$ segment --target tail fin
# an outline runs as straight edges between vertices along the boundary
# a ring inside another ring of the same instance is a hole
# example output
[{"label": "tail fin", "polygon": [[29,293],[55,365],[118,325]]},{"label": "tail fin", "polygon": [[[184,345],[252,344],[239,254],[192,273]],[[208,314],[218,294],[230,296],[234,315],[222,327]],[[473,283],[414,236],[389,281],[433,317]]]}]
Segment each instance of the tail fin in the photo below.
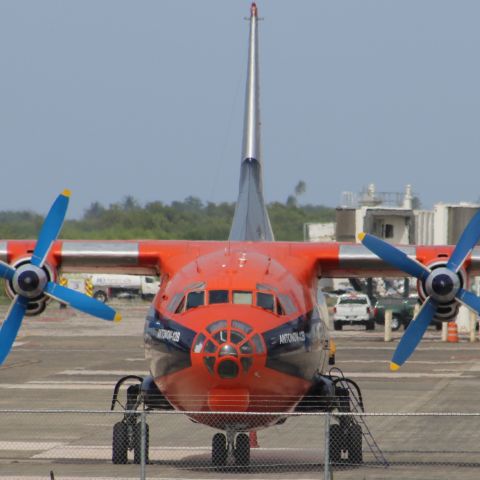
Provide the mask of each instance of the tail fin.
[{"label": "tail fin", "polygon": [[258,70],[257,7],[253,2],[251,8],[248,65],[243,142],[241,170],[238,199],[230,233],[229,240],[257,241],[261,240],[270,241],[274,239],[269,217],[266,208],[263,195],[260,135],[259,77]]}]

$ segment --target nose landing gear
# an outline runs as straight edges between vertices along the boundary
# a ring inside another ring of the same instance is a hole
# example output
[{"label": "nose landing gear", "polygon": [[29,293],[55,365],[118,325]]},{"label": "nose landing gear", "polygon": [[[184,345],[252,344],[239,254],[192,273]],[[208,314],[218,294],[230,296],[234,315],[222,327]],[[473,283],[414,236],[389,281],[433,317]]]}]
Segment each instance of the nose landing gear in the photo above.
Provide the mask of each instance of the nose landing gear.
[{"label": "nose landing gear", "polygon": [[227,434],[221,433],[216,433],[212,439],[212,465],[218,468],[225,467],[227,464],[229,454],[233,454],[234,465],[240,467],[248,467],[250,464],[250,440],[247,433],[238,433],[235,439],[235,432],[227,431]]}]

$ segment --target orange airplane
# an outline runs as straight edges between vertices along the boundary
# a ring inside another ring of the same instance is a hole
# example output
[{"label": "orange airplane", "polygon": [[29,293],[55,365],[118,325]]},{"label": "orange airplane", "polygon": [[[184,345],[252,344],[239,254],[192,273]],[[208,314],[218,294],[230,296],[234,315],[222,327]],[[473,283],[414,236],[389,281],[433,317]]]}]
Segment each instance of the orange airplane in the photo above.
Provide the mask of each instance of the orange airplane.
[{"label": "orange airplane", "polygon": [[[466,290],[467,274],[480,270],[480,252],[472,251],[480,236],[480,216],[474,216],[454,251],[450,246],[420,247],[394,247],[370,235],[361,234],[362,244],[275,242],[263,197],[261,160],[257,25],[258,19],[257,6],[251,5],[244,134],[239,195],[228,241],[56,241],[64,219],[70,194],[67,190],[57,198],[46,218],[37,241],[0,241],[0,276],[6,279],[7,293],[14,300],[0,332],[0,364],[6,359],[25,315],[39,315],[52,298],[106,320],[119,320],[119,315],[107,305],[57,284],[59,272],[88,272],[97,271],[160,275],[161,285],[146,319],[144,337],[151,375],[146,378],[128,376],[120,379],[114,390],[113,409],[123,382],[139,380],[128,388],[125,418],[114,426],[113,463],[127,463],[128,450],[134,450],[136,462],[140,460],[138,416],[130,413],[143,404],[148,409],[173,409],[184,411],[193,420],[226,432],[214,434],[212,442],[212,463],[217,466],[225,465],[231,453],[237,465],[249,465],[250,447],[248,432],[284,422],[286,412],[349,410],[352,394],[362,401],[360,392],[353,381],[327,373],[335,352],[326,324],[328,315],[323,295],[316,296],[319,277],[359,277],[412,275],[418,278],[419,290],[424,306],[403,336],[392,361],[392,369],[402,365],[413,351],[433,317],[448,320],[454,318],[460,302],[479,311],[480,300]],[[337,424],[330,458],[338,458],[340,450],[348,450],[352,458],[361,459],[361,427],[352,421]],[[241,415],[250,412],[271,412],[268,416]],[[209,412],[236,412],[215,415]]]}]

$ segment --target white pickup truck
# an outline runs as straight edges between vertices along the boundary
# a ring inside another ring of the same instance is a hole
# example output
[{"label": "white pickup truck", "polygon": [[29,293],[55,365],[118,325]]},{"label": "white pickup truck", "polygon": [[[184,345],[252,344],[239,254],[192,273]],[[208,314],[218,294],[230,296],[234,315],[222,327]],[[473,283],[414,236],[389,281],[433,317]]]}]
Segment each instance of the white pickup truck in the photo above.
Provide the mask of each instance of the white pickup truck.
[{"label": "white pickup truck", "polygon": [[372,330],[375,328],[374,311],[368,296],[363,294],[352,293],[350,294],[345,294],[338,297],[337,302],[334,308],[334,315],[333,317],[335,330],[342,330],[343,325],[365,325],[366,330]]}]

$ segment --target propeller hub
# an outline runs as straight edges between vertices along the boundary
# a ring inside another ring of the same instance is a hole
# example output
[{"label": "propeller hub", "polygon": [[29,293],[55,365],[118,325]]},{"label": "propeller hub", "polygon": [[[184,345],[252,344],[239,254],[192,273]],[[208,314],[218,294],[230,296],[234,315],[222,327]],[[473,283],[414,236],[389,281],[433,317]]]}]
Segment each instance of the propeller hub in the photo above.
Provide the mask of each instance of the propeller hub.
[{"label": "propeller hub", "polygon": [[458,275],[449,269],[444,267],[443,267],[432,270],[426,282],[425,287],[427,295],[430,296],[439,303],[448,303],[454,299],[461,285],[460,280]]},{"label": "propeller hub", "polygon": [[433,291],[439,295],[443,296],[444,295],[448,295],[452,290],[454,286],[454,282],[448,275],[444,274],[440,274],[435,277],[432,281],[432,287]]},{"label": "propeller hub", "polygon": [[12,280],[13,289],[15,293],[27,298],[34,298],[41,295],[48,281],[46,272],[42,269],[31,264],[24,264],[17,269]]},{"label": "propeller hub", "polygon": [[39,279],[38,275],[34,272],[30,271],[26,271],[21,273],[18,277],[18,283],[21,289],[25,291],[30,291],[28,292],[35,291],[38,287],[39,283]]}]

